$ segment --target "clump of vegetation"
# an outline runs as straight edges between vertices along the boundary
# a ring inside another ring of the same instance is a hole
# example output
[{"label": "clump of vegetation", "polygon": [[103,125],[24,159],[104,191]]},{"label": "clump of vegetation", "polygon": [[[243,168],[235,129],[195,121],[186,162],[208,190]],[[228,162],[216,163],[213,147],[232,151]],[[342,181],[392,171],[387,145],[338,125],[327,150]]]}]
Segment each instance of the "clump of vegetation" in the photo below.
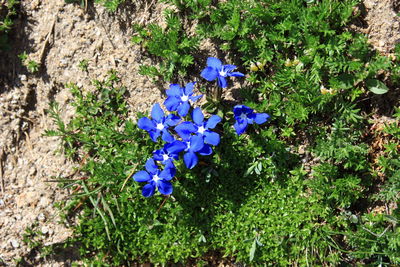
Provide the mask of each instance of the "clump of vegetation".
[{"label": "clump of vegetation", "polygon": [[[95,4],[96,3],[102,4],[105,8],[106,7],[108,11],[113,12],[115,12],[121,4],[125,2],[125,0],[94,0]],[[78,4],[83,7],[84,7],[88,4],[88,0],[65,0],[66,3],[73,3]]]},{"label": "clump of vegetation", "polygon": [[20,2],[16,0],[7,0],[5,1],[1,1],[0,4],[0,50],[5,50],[11,48],[9,47],[8,38],[8,34],[12,28],[13,24],[13,18],[16,14],[16,10],[17,6]]},{"label": "clump of vegetation", "polygon": [[141,65],[139,73],[149,76],[158,80],[170,81],[174,78],[178,77],[182,77],[188,74],[188,68],[194,64],[194,58],[192,54],[198,46],[199,37],[190,37],[184,30],[182,22],[179,17],[170,10],[166,10],[165,15],[167,25],[165,29],[156,24],[152,24],[145,27],[139,25],[135,25],[134,28],[138,33],[132,38],[132,42],[143,46],[150,55],[163,59],[158,65]]},{"label": "clump of vegetation", "polygon": [[20,59],[23,66],[25,66],[30,73],[34,73],[38,72],[40,67],[40,63],[39,63],[32,59],[30,59],[28,54],[24,51],[24,52],[18,55],[19,59]]},{"label": "clump of vegetation", "polygon": [[[394,88],[399,85],[400,66],[398,60],[385,57],[372,50],[365,37],[349,31],[347,25],[356,16],[353,12],[356,1],[311,1],[295,0],[271,1],[233,0],[216,3],[210,8],[211,1],[167,0],[179,10],[166,12],[167,28],[156,25],[136,26],[137,34],[131,39],[162,63],[154,66],[143,66],[140,73],[168,81],[197,79],[205,65],[205,57],[195,61],[199,42],[205,38],[214,41],[220,53],[229,53],[231,63],[237,65],[239,73],[247,73],[246,82],[240,90],[241,103],[258,112],[271,114],[268,125],[249,127],[243,135],[235,129],[231,104],[218,95],[206,103],[207,110],[215,112],[223,119],[214,130],[221,136],[219,144],[208,157],[199,156],[199,163],[190,170],[181,162],[177,162],[173,193],[167,196],[157,193],[151,198],[141,196],[142,185],[133,181],[132,176],[142,169],[152,152],[163,147],[139,128],[151,131],[163,130],[165,126],[139,127],[129,114],[129,107],[125,99],[125,89],[118,86],[118,76],[113,71],[106,81],[95,81],[96,89],[94,93],[70,84],[76,115],[67,125],[60,118],[56,104],[49,111],[59,126],[47,134],[61,137],[66,154],[80,162],[80,168],[75,177],[60,177],[64,186],[74,187],[74,195],[62,206],[68,215],[80,210],[74,238],[87,262],[93,264],[107,262],[111,265],[128,265],[133,262],[172,263],[204,262],[212,252],[232,262],[247,264],[303,265],[376,264],[400,264],[399,204],[399,157],[400,153],[399,94]],[[228,65],[220,65],[207,61],[212,70],[203,71],[201,76],[211,81],[217,79],[223,93],[226,87],[220,76],[225,77],[234,70]],[[390,107],[386,112],[389,121],[383,123],[379,131],[373,131],[381,101],[387,101]],[[197,33],[191,37],[183,26],[183,20],[197,20]],[[177,92],[167,91],[168,98],[177,96]],[[137,119],[142,120],[147,114],[139,114]]]}]

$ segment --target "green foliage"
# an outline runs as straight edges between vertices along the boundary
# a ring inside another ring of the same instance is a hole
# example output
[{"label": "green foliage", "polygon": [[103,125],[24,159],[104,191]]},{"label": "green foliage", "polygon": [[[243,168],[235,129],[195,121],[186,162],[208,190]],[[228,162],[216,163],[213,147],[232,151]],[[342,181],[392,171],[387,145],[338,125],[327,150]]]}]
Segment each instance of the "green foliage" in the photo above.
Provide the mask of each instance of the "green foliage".
[{"label": "green foliage", "polygon": [[96,3],[99,3],[103,5],[111,12],[115,12],[121,4],[125,2],[125,0],[95,0]]},{"label": "green foliage", "polygon": [[10,47],[8,41],[8,34],[12,28],[13,24],[13,18],[17,13],[17,7],[19,3],[19,1],[15,0],[8,0],[0,2],[0,50],[8,50]]},{"label": "green foliage", "polygon": [[[233,0],[220,4],[210,15],[211,23],[200,23],[198,31],[206,37],[218,38],[223,44],[222,48],[240,52],[241,59],[250,66],[254,62],[266,62],[265,69],[274,71],[256,71],[251,74],[251,80],[265,101],[265,109],[273,110],[275,116],[290,125],[311,120],[311,115],[328,110],[339,113],[350,106],[343,106],[347,99],[353,100],[363,94],[366,79],[376,79],[382,70],[390,70],[392,64],[388,59],[376,54],[369,49],[364,37],[356,35],[342,28],[351,18],[354,1],[319,1],[304,7],[304,1],[245,1]],[[325,87],[330,89],[330,94],[322,95],[320,90]],[[380,82],[379,88],[384,88],[384,84]]]},{"label": "green foliage", "polygon": [[22,234],[23,239],[22,241],[31,249],[35,249],[41,246],[42,242],[41,243],[41,238],[44,234],[39,230],[37,229],[38,225],[39,224],[35,223],[25,229],[25,233]]},{"label": "green foliage", "polygon": [[80,61],[78,65],[78,68],[85,72],[88,72],[88,69],[89,63],[87,59],[84,59]]},{"label": "green foliage", "polygon": [[[217,131],[221,136],[221,144],[215,148],[213,156],[200,158],[199,166],[189,171],[178,163],[173,195],[167,198],[157,194],[150,199],[141,197],[139,184],[132,181],[131,176],[142,167],[152,151],[161,145],[153,143],[144,131],[138,129],[125,100],[125,88],[117,86],[120,81],[114,72],[103,82],[95,81],[96,91],[89,92],[74,85],[68,85],[75,99],[71,102],[77,113],[68,124],[63,123],[58,105],[53,104],[49,111],[58,129],[46,131],[48,135],[61,137],[66,154],[79,162],[80,167],[72,177],[57,177],[64,186],[74,188],[72,198],[62,205],[66,215],[76,215],[78,220],[73,241],[79,244],[85,263],[115,266],[146,262],[158,264],[202,264],[208,261],[207,255],[216,251],[236,264],[267,265],[312,265],[400,264],[399,216],[400,160],[400,109],[396,109],[381,132],[371,133],[371,118],[375,118],[380,102],[398,103],[398,93],[394,88],[399,85],[400,69],[397,59],[384,57],[372,50],[364,36],[353,33],[346,26],[358,14],[353,14],[353,8],[357,1],[251,0],[233,0],[225,1],[163,0],[177,6],[177,11],[165,11],[166,27],[153,24],[134,27],[136,32],[131,41],[143,47],[157,64],[142,66],[140,72],[161,81],[174,81],[180,79],[195,79],[205,60],[196,63],[199,40],[206,38],[218,44],[219,52],[230,52],[230,63],[238,65],[241,72],[248,73],[246,87],[238,89],[242,103],[260,112],[270,113],[272,120],[268,126],[252,127],[245,135],[237,136],[232,128],[231,104],[207,97],[206,110],[220,114],[224,119]],[[372,144],[373,138],[384,138],[379,152]],[[197,24],[197,32],[189,34],[184,25]]]},{"label": "green foliage", "polygon": [[[105,8],[106,7],[109,12],[115,12],[121,4],[125,2],[125,0],[94,0],[95,4],[96,3],[102,4]],[[81,5],[83,8],[87,4],[87,0],[65,0],[66,3],[73,3]]]},{"label": "green foliage", "polygon": [[186,11],[190,11],[187,13],[190,13],[190,18],[195,19],[200,19],[205,17],[205,16],[210,13],[208,12],[209,8],[212,4],[212,0],[195,0],[197,1],[189,0],[161,0],[161,2],[164,2],[169,3],[175,5],[179,10]]},{"label": "green foliage", "polygon": [[30,73],[35,73],[39,71],[40,65],[40,64],[35,61],[30,59],[27,53],[25,51],[17,56],[20,58],[22,65],[23,65],[27,68]]},{"label": "green foliage", "polygon": [[163,59],[158,65],[141,65],[139,73],[163,80],[169,81],[178,76],[184,76],[187,72],[187,68],[194,64],[194,58],[191,54],[198,46],[198,37],[191,37],[183,30],[183,26],[181,20],[177,14],[170,10],[166,10],[165,14],[167,25],[165,29],[155,24],[151,24],[146,27],[135,25],[136,35],[132,39],[132,43],[140,44],[145,48],[150,55]]},{"label": "green foliage", "polygon": [[389,264],[393,263],[398,264],[400,263],[400,256],[399,252],[400,248],[400,229],[398,225],[400,217],[400,212],[398,208],[392,215],[376,213],[371,213],[363,215],[360,222],[356,224],[357,229],[354,234],[350,233],[348,234],[349,242],[353,247],[357,249],[352,252],[351,255],[359,259],[368,259],[376,264]]}]

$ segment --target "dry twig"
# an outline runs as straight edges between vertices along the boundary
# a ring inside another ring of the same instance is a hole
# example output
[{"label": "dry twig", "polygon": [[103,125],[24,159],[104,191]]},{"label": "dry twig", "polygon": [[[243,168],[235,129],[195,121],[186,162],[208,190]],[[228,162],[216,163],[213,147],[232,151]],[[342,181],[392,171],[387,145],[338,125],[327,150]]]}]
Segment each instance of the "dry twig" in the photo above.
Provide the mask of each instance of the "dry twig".
[{"label": "dry twig", "polygon": [[0,158],[0,176],[1,182],[0,180],[1,190],[4,195],[5,191],[4,181],[3,172],[3,165],[4,151],[5,150],[1,149]]},{"label": "dry twig", "polygon": [[157,211],[158,214],[159,212],[169,198],[170,196],[171,195],[167,195],[164,199],[162,203]]},{"label": "dry twig", "polygon": [[0,107],[0,109],[4,112],[15,116],[21,119],[26,120],[32,123],[33,123],[35,122],[31,119],[27,117],[21,116],[14,112],[8,110],[4,108]]},{"label": "dry twig", "polygon": [[24,133],[26,137],[26,142],[29,149],[29,151],[32,157],[34,158],[33,149],[32,143],[29,135],[27,132],[24,132]]},{"label": "dry twig", "polygon": [[55,26],[58,16],[58,12],[57,12],[54,19],[51,27],[50,30],[47,35],[42,47],[39,57],[40,61],[39,61],[42,66],[44,64],[45,52],[47,47],[49,43],[50,38],[54,32]]},{"label": "dry twig", "polygon": [[124,188],[126,184],[129,179],[130,178],[131,178],[136,169],[137,164],[136,163],[132,169],[131,173],[128,175],[123,184],[120,190],[121,193]]}]

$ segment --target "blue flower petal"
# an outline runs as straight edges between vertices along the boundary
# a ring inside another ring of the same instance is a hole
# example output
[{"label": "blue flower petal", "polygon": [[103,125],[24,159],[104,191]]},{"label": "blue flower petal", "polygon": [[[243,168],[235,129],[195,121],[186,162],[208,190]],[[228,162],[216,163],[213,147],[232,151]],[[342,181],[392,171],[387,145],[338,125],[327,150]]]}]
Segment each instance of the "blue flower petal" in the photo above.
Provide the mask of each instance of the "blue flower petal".
[{"label": "blue flower petal", "polygon": [[173,167],[170,165],[167,166],[163,169],[165,170],[162,170],[158,176],[163,179],[168,181],[172,179],[174,174],[175,174],[175,168],[171,168]]},{"label": "blue flower petal", "polygon": [[176,154],[183,151],[186,147],[186,144],[181,141],[177,140],[171,143],[166,145],[165,148],[168,153],[172,154]]},{"label": "blue flower petal", "polygon": [[257,113],[256,112],[255,117],[254,119],[255,123],[260,124],[265,123],[268,119],[270,116],[268,114],[264,113]]},{"label": "blue flower petal", "polygon": [[204,133],[205,137],[204,139],[205,143],[210,144],[214,146],[216,146],[218,145],[220,141],[220,137],[219,134],[211,131],[207,131]]},{"label": "blue flower petal", "polygon": [[189,139],[191,133],[193,133],[197,131],[197,128],[193,123],[189,122],[184,122],[175,127],[175,130],[182,139],[187,140]]},{"label": "blue flower petal", "polygon": [[205,125],[207,129],[211,129],[215,128],[216,125],[221,121],[221,117],[220,117],[217,115],[212,115],[208,120]]},{"label": "blue flower petal", "polygon": [[173,114],[171,114],[166,117],[165,124],[167,124],[169,126],[174,126],[178,124],[181,120],[181,118],[180,117]]},{"label": "blue flower petal", "polygon": [[214,57],[209,57],[207,60],[207,66],[212,67],[218,70],[222,68],[222,62],[218,59]]},{"label": "blue flower petal", "polygon": [[177,109],[177,108],[181,102],[180,98],[178,98],[174,96],[168,96],[166,100],[164,102],[164,106],[166,107],[168,111],[176,111]]},{"label": "blue flower petal", "polygon": [[148,131],[153,130],[156,126],[153,121],[146,117],[142,117],[144,118],[140,118],[138,122],[138,127],[141,129]]},{"label": "blue flower petal", "polygon": [[190,103],[189,105],[188,101],[183,102],[180,106],[178,106],[177,110],[178,114],[182,117],[186,116],[190,108]]},{"label": "blue flower petal", "polygon": [[254,112],[253,109],[250,108],[244,105],[236,105],[233,109],[234,114],[235,118],[238,117],[243,113],[247,115],[247,116],[253,113]]},{"label": "blue flower petal", "polygon": [[240,116],[242,112],[242,109],[243,105],[236,105],[235,107],[234,105],[233,111],[235,116]]},{"label": "blue flower petal", "polygon": [[255,113],[254,112],[254,110],[247,106],[243,105],[242,106],[242,111],[247,114]]},{"label": "blue flower petal", "polygon": [[157,138],[159,137],[161,132],[158,130],[154,131],[150,131],[149,134],[151,138],[154,142],[157,142]]},{"label": "blue flower petal", "polygon": [[168,88],[166,91],[167,96],[180,97],[182,95],[182,91],[181,87],[177,84],[170,84],[169,90]]},{"label": "blue flower petal", "polygon": [[232,72],[227,74],[230,76],[237,77],[242,77],[246,76],[242,73],[238,72]]},{"label": "blue flower petal", "polygon": [[158,167],[155,162],[153,158],[149,158],[146,162],[145,167],[148,173],[151,174],[155,174],[159,171],[158,168]]},{"label": "blue flower petal", "polygon": [[173,136],[171,135],[167,129],[164,129],[162,132],[162,140],[169,143],[174,141],[175,140]]},{"label": "blue flower petal", "polygon": [[187,168],[190,169],[191,169],[196,166],[198,162],[198,158],[196,154],[193,152],[189,152],[184,154],[184,162]]},{"label": "blue flower petal", "polygon": [[197,124],[199,126],[203,126],[204,116],[200,108],[198,107],[194,109],[192,113],[192,118],[196,125]]},{"label": "blue flower petal", "polygon": [[153,107],[151,113],[151,117],[157,122],[162,122],[162,120],[164,116],[164,111],[162,110],[160,105],[158,104],[160,103],[156,103]]},{"label": "blue flower petal", "polygon": [[231,65],[227,64],[229,65],[225,65],[222,67],[223,71],[227,72],[228,73],[237,68],[235,65]]},{"label": "blue flower petal", "polygon": [[225,78],[221,76],[218,76],[218,86],[222,88],[226,88],[227,86],[227,82]]},{"label": "blue flower petal", "polygon": [[161,180],[157,182],[157,184],[159,192],[164,195],[170,195],[173,191],[173,187],[171,183],[167,181]]},{"label": "blue flower petal", "polygon": [[154,195],[155,189],[155,185],[152,183],[148,183],[150,184],[146,184],[142,189],[142,195],[145,197],[150,197]]},{"label": "blue flower petal", "polygon": [[149,172],[144,171],[141,171],[137,172],[137,173],[133,175],[133,179],[137,182],[146,182],[150,180],[151,180],[151,178],[149,174],[147,173]]},{"label": "blue flower petal", "polygon": [[161,164],[165,165],[163,166],[170,164],[171,164],[175,167],[174,163],[173,165],[173,161],[170,157],[169,159],[161,161]]},{"label": "blue flower petal", "polygon": [[193,102],[195,102],[203,96],[204,95],[198,95],[196,96],[190,96],[189,99]]},{"label": "blue flower petal", "polygon": [[218,75],[218,71],[214,68],[210,67],[206,67],[201,73],[201,76],[205,79],[209,81],[212,81],[216,79]]},{"label": "blue flower petal", "polygon": [[247,127],[247,125],[248,125],[246,120],[244,120],[243,123],[239,123],[238,121],[235,122],[234,127],[236,131],[237,134],[240,135],[244,133]]},{"label": "blue flower petal", "polygon": [[203,137],[199,135],[194,135],[196,136],[192,136],[190,140],[190,147],[189,151],[197,152],[198,151],[202,149],[204,145]]},{"label": "blue flower petal", "polygon": [[192,94],[193,92],[195,82],[192,82],[188,83],[184,89],[184,94],[188,96]]},{"label": "blue flower petal", "polygon": [[[252,124],[254,123],[254,119],[256,115],[255,113],[251,113],[253,114],[249,114],[247,118],[247,122],[248,124]],[[243,123],[241,122],[244,121],[239,119],[239,121],[238,119],[239,123]]]},{"label": "blue flower petal", "polygon": [[153,159],[156,161],[163,161],[164,159],[163,155],[165,154],[163,149],[160,149],[153,152]]},{"label": "blue flower petal", "polygon": [[206,144],[205,144],[202,149],[197,152],[201,155],[208,156],[206,155],[211,155],[213,151],[212,150],[211,146]]},{"label": "blue flower petal", "polygon": [[166,160],[165,167],[166,170],[167,168],[170,172],[171,180],[173,176],[174,177],[176,173],[176,170],[175,165],[174,165],[172,160],[170,158],[167,162]]}]

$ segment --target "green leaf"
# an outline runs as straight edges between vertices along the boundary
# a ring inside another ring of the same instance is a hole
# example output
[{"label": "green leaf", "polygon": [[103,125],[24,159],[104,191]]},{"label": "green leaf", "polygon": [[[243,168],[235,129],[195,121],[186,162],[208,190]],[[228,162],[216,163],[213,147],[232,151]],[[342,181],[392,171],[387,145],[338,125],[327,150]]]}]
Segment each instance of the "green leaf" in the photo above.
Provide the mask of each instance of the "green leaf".
[{"label": "green leaf", "polygon": [[385,94],[389,90],[387,86],[382,82],[378,80],[374,79],[370,79],[366,81],[366,85],[369,91],[370,91],[376,94]]},{"label": "green leaf", "polygon": [[347,74],[342,74],[335,78],[337,88],[342,89],[348,89],[352,88],[354,84],[355,78],[353,75]]},{"label": "green leaf", "polygon": [[255,251],[256,251],[256,247],[257,245],[256,240],[254,240],[252,246],[250,250],[250,256],[249,258],[250,262],[254,259]]},{"label": "green leaf", "polygon": [[358,217],[356,215],[352,214],[349,218],[350,221],[355,224],[358,223]]}]

